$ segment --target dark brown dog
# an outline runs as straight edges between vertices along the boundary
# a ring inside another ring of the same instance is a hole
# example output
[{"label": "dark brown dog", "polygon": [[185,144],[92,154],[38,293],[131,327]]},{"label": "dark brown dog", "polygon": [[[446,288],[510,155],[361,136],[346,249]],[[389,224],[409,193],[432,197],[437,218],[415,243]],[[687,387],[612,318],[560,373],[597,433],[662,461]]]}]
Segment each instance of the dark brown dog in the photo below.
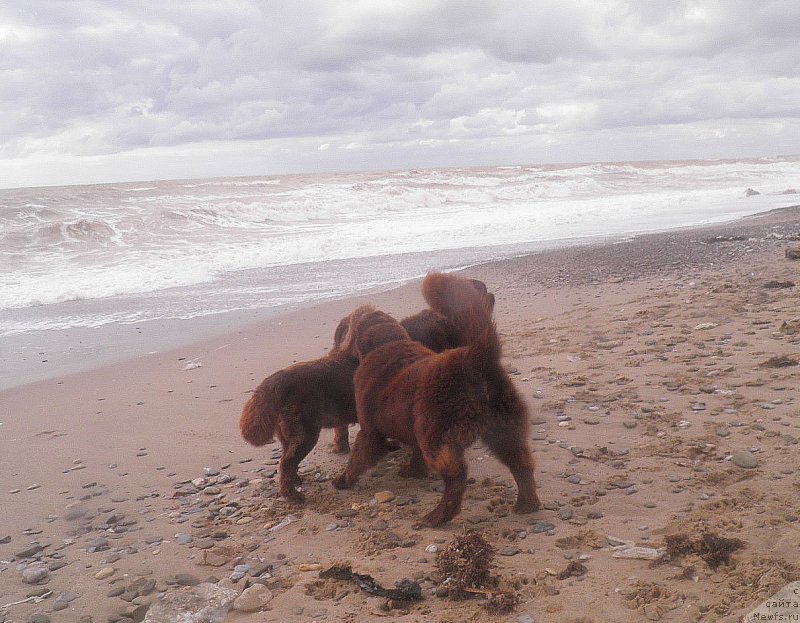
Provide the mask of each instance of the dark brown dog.
[{"label": "dark brown dog", "polygon": [[346,470],[332,482],[336,488],[348,488],[388,450],[387,438],[402,442],[412,447],[412,460],[402,471],[406,475],[422,476],[434,469],[444,478],[445,489],[441,501],[422,521],[435,527],[449,521],[459,512],[467,480],[466,450],[478,437],[509,468],[518,486],[516,512],[530,512],[541,508],[535,487],[533,458],[528,443],[528,410],[500,361],[500,342],[485,299],[467,279],[433,272],[423,281],[423,293],[430,306],[444,314],[467,340],[467,346],[437,353],[410,339],[405,329],[389,315],[371,308],[360,308],[351,314],[350,327],[340,349],[359,358],[360,363],[354,378],[357,413],[360,428]]},{"label": "dark brown dog", "polygon": [[[272,374],[259,385],[245,405],[240,418],[241,436],[252,445],[260,446],[270,442],[277,436],[282,446],[282,457],[280,461],[279,491],[281,495],[295,502],[301,502],[304,496],[295,488],[302,483],[297,471],[299,464],[316,445],[322,428],[334,428],[333,451],[346,454],[350,449],[348,439],[348,425],[357,422],[353,383],[353,376],[358,365],[358,358],[338,348],[350,325],[351,315],[340,320],[334,335],[334,345],[328,355],[316,360],[296,364]],[[442,314],[429,309],[402,320],[411,336],[436,352],[464,345],[464,338],[455,325]],[[473,286],[481,295],[488,310],[493,306],[494,298],[482,282],[474,280]],[[359,309],[374,309],[368,306]]]}]

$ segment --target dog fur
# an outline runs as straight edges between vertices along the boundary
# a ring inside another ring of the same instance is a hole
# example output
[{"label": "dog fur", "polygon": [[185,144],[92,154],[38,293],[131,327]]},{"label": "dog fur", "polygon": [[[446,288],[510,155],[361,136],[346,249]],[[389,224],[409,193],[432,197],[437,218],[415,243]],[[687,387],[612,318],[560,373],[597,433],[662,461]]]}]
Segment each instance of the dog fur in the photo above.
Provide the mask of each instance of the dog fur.
[{"label": "dog fur", "polygon": [[[316,445],[322,428],[334,428],[333,452],[344,454],[349,451],[348,426],[357,422],[353,382],[353,376],[358,365],[358,358],[340,349],[340,344],[347,333],[353,318],[352,314],[340,320],[334,334],[334,344],[328,355],[316,360],[298,363],[281,370],[264,379],[244,406],[240,419],[240,430],[243,438],[257,447],[270,442],[277,436],[282,446],[282,455],[279,466],[279,491],[282,496],[297,503],[302,502],[304,496],[296,489],[302,482],[297,472],[299,464]],[[463,345],[465,340],[458,328],[445,316],[430,308],[401,321],[411,336],[432,350],[438,352]],[[481,281],[473,280],[473,286],[481,295],[487,308],[491,310],[495,300]],[[359,309],[358,315],[375,310],[367,305]]]},{"label": "dog fur", "polygon": [[442,273],[430,273],[423,282],[423,295],[430,306],[450,320],[468,345],[438,354],[411,339],[403,326],[386,313],[369,308],[360,308],[353,313],[349,329],[340,347],[361,361],[354,378],[357,416],[360,426],[347,467],[332,483],[340,490],[354,486],[361,474],[376,463],[389,449],[388,439],[398,440],[412,448],[412,459],[401,471],[401,475],[422,477],[436,470],[444,479],[445,489],[439,504],[422,519],[426,525],[437,526],[450,520],[459,512],[467,481],[466,449],[480,437],[492,453],[510,469],[518,488],[515,511],[531,512],[540,508],[534,477],[534,463],[528,440],[529,427],[527,407],[500,361],[501,346],[486,298],[466,279]]}]

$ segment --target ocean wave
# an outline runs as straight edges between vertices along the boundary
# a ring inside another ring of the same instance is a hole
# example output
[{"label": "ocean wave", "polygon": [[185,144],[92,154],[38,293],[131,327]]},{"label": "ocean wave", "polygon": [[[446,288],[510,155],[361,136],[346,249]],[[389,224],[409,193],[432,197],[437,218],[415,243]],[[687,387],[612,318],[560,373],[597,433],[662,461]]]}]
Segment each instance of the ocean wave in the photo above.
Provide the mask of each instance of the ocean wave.
[{"label": "ocean wave", "polygon": [[[76,300],[102,299],[204,283],[223,283],[236,271],[470,247],[485,248],[539,241],[667,228],[740,216],[792,203],[793,196],[779,194],[798,186],[800,159],[639,163],[600,163],[401,171],[199,181],[195,183],[155,182],[146,184],[11,190],[0,195],[0,308],[17,308]],[[763,194],[745,199],[744,190],[750,186]]]}]

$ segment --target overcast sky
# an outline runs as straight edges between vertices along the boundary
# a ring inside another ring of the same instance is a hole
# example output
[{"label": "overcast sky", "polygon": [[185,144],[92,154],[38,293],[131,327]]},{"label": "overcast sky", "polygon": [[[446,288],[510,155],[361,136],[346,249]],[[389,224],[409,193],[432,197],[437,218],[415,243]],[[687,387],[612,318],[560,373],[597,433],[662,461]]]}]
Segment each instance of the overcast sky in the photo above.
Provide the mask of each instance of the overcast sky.
[{"label": "overcast sky", "polygon": [[616,160],[766,156],[800,152],[800,3],[796,0],[586,0],[530,1],[234,0],[176,1],[151,0],[4,0],[0,7],[0,187],[31,185],[317,171]]}]

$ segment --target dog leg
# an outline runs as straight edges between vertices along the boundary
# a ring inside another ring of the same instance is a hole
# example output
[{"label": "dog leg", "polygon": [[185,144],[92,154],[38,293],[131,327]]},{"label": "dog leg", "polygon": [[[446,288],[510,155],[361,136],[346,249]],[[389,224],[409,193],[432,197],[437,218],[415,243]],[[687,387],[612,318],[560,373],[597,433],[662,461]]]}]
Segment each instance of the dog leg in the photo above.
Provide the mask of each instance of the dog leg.
[{"label": "dog leg", "polygon": [[349,460],[344,472],[332,481],[333,486],[338,489],[348,489],[353,487],[362,473],[377,463],[380,458],[388,452],[388,445],[385,439],[376,432],[362,429],[357,434]]},{"label": "dog leg", "polygon": [[336,454],[346,454],[350,452],[349,436],[348,431],[348,425],[346,424],[341,426],[334,428],[334,439],[332,445],[332,451]]},{"label": "dog leg", "polygon": [[444,482],[444,493],[437,507],[423,518],[423,524],[433,527],[441,525],[449,521],[460,511],[462,499],[466,489],[467,477],[467,467],[463,449],[452,446],[443,446],[436,455],[430,466],[442,475]]},{"label": "dog leg", "polygon": [[320,428],[306,427],[299,431],[293,431],[294,434],[288,437],[289,443],[284,449],[279,465],[280,472],[279,487],[280,494],[288,500],[297,503],[301,503],[305,500],[303,494],[296,489],[302,482],[297,472],[300,463],[316,445],[320,432]]},{"label": "dog leg", "polygon": [[483,434],[482,438],[491,452],[505,465],[509,468],[518,488],[518,495],[514,510],[519,513],[528,513],[541,509],[541,504],[536,492],[534,473],[534,461],[524,435],[510,426],[502,426],[492,428]]},{"label": "dog leg", "polygon": [[409,462],[402,465],[398,472],[399,476],[406,478],[427,478],[429,471],[425,462],[423,454],[421,450],[418,446],[414,446],[412,450],[412,456]]}]

